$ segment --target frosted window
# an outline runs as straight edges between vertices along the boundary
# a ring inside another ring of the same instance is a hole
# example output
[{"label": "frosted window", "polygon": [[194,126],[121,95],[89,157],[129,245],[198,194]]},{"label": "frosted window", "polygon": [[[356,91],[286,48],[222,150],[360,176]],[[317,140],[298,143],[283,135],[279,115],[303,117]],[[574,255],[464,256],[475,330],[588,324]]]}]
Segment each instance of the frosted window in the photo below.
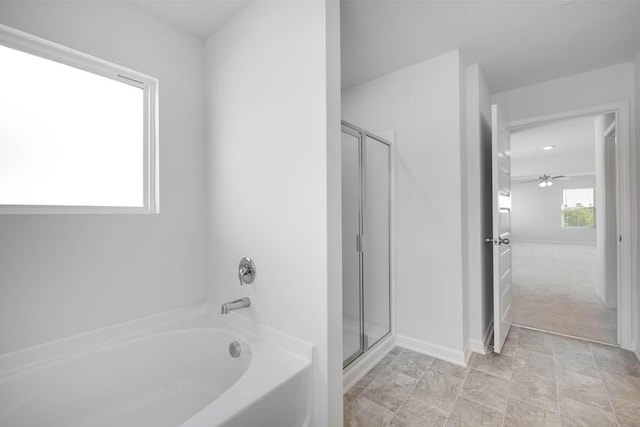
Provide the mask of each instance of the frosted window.
[{"label": "frosted window", "polygon": [[0,145],[0,205],[26,205],[144,207],[144,114],[144,90],[119,81],[0,45]]}]

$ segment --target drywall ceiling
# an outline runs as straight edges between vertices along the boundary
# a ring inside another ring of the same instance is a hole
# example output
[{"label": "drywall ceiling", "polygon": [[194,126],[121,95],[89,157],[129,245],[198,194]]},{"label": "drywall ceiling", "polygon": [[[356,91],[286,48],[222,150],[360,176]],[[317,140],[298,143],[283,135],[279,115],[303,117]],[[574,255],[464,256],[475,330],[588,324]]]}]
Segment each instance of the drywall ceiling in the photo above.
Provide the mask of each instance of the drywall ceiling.
[{"label": "drywall ceiling", "polygon": [[[517,178],[530,176],[565,174],[589,174],[595,172],[595,122],[596,116],[589,116],[560,121],[549,124],[513,131],[511,137],[512,177]],[[548,146],[555,146],[550,150],[543,150]]]},{"label": "drywall ceiling", "polygon": [[237,13],[248,3],[248,0],[136,0],[133,3],[157,18],[167,23],[200,39],[205,39]]},{"label": "drywall ceiling", "polygon": [[405,1],[383,0],[374,1],[354,0],[341,0],[342,88],[347,88],[458,48],[469,64],[480,63],[491,90],[495,93],[632,60],[640,49],[640,1],[525,1],[435,1],[423,0]]}]

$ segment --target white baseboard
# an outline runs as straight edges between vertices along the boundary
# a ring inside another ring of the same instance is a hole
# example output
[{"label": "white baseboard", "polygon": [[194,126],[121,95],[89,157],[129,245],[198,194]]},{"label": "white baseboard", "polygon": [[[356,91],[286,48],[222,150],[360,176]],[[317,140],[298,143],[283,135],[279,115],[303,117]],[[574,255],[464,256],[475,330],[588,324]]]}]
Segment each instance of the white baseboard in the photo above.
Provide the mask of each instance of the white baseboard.
[{"label": "white baseboard", "polygon": [[484,354],[483,355],[487,353],[487,348],[489,344],[489,341],[493,332],[493,319],[484,332],[482,341],[471,339],[469,341],[471,351],[477,353]]},{"label": "white baseboard", "polygon": [[484,343],[478,340],[469,339],[469,346],[471,351],[477,353],[482,354],[486,354],[486,347]]},{"label": "white baseboard", "polygon": [[469,340],[467,343],[465,343],[463,351],[464,355],[465,367],[468,367],[470,362],[470,360],[472,353]]},{"label": "white baseboard", "polygon": [[486,329],[483,336],[483,343],[486,349],[487,346],[490,345],[490,340],[492,335],[494,331],[494,320],[492,319]]},{"label": "white baseboard", "polygon": [[457,350],[419,340],[405,336],[398,335],[396,338],[396,344],[399,346],[437,358],[461,366],[466,366],[467,356],[465,353],[466,349],[461,350]]},{"label": "white baseboard", "polygon": [[343,373],[343,388],[344,392],[348,391],[355,384],[372,368],[393,349],[396,344],[396,337],[392,334],[381,342],[377,344],[358,360],[345,369]]}]

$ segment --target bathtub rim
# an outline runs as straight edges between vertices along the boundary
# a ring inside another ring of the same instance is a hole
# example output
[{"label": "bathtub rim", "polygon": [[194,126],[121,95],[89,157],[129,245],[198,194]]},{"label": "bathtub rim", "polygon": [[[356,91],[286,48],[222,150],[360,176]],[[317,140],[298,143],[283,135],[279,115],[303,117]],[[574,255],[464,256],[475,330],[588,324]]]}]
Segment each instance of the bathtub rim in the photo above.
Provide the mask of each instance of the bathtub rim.
[{"label": "bathtub rim", "polygon": [[[218,328],[238,335],[253,348],[252,342],[261,342],[312,363],[313,345],[268,326],[260,324],[245,316],[235,313],[223,316],[214,311],[218,307],[210,303],[201,303],[128,321],[40,344],[0,355],[0,383],[16,376],[59,363],[64,363],[66,359],[78,357],[132,340],[139,339],[151,334],[177,330],[181,325],[200,317],[208,319],[213,325],[205,328]],[[186,331],[190,327],[182,326]]]},{"label": "bathtub rim", "polygon": [[301,378],[309,378],[307,389],[307,402],[304,409],[306,419],[304,426],[310,423],[312,387],[311,380],[313,346],[301,340],[264,325],[260,325],[251,319],[234,313],[227,316],[212,313],[213,306],[201,304],[120,324],[70,337],[0,356],[0,361],[5,369],[0,376],[0,385],[45,369],[55,369],[56,365],[72,362],[77,358],[160,335],[200,329],[216,329],[236,337],[250,347],[251,355],[248,366],[234,383],[215,399],[183,421],[181,426],[219,426],[250,408],[252,404],[270,396],[283,385]]},{"label": "bathtub rim", "polygon": [[[96,344],[73,352],[67,352],[62,355],[31,363],[17,368],[4,374],[0,375],[0,387],[4,383],[18,378],[22,376],[34,373],[67,363],[72,363],[76,360],[91,356],[99,352],[107,351],[161,337],[186,333],[193,331],[219,331],[228,336],[227,339],[240,342],[241,346],[248,346],[249,354],[252,355],[251,346],[246,340],[244,336],[233,331],[215,326],[198,326],[161,330],[152,330],[135,334],[135,335],[112,340],[100,344]],[[248,365],[243,372],[242,375],[248,370]]]}]

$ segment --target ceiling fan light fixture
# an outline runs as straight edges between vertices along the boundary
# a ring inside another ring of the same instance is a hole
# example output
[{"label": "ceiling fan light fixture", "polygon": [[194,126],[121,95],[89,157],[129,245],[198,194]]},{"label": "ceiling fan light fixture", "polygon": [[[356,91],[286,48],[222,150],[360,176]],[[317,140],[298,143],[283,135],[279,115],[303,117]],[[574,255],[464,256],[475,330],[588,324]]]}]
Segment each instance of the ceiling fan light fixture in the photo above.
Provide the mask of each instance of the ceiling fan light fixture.
[{"label": "ceiling fan light fixture", "polygon": [[551,145],[543,147],[543,150],[551,150],[555,148],[555,145]]}]

